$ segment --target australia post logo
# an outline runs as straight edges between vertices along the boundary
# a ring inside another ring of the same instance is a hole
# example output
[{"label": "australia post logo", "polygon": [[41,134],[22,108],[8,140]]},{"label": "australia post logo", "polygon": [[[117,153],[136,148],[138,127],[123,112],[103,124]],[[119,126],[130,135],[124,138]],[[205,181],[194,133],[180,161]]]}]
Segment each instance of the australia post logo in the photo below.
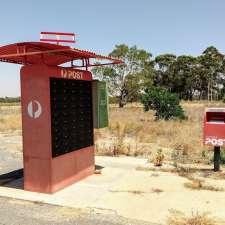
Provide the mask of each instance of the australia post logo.
[{"label": "australia post logo", "polygon": [[36,119],[40,117],[42,113],[42,107],[39,101],[35,100],[33,100],[29,102],[27,106],[27,112],[30,118]]},{"label": "australia post logo", "polygon": [[63,78],[74,79],[79,80],[83,80],[83,72],[81,71],[71,70],[65,69],[61,69],[61,77]]},{"label": "australia post logo", "polygon": [[214,137],[205,137],[205,143],[206,145],[221,146],[225,145],[225,139],[218,138]]}]

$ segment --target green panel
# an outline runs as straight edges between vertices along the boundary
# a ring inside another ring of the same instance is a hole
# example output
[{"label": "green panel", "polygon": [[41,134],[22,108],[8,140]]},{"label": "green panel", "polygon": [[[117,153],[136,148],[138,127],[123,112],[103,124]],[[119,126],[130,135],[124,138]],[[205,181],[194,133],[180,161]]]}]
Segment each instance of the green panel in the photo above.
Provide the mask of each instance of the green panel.
[{"label": "green panel", "polygon": [[94,81],[92,82],[93,102],[93,108],[94,128],[103,128],[108,126],[108,99],[107,86],[106,82]]}]

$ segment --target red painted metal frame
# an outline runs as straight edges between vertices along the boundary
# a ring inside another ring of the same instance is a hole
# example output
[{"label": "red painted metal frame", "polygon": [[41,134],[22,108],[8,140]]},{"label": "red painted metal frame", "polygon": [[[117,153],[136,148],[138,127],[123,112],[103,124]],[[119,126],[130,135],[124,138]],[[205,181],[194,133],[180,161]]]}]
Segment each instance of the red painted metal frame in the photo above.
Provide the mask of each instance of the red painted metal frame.
[{"label": "red painted metal frame", "polygon": [[[39,42],[21,42],[23,43],[18,43],[0,47],[0,61],[5,62],[19,64],[27,65],[40,64],[44,64],[52,66],[57,66],[69,62],[73,65],[73,61],[82,61],[82,66],[76,66],[87,69],[88,67],[105,65],[120,64],[124,62],[120,60],[112,57],[99,55],[95,53],[88,51],[78,49],[67,46],[58,45],[54,44]],[[99,63],[95,64],[90,62],[90,60],[106,60],[110,62]],[[74,65],[75,69],[77,67]]]},{"label": "red painted metal frame", "polygon": [[75,43],[75,41],[73,40],[62,40],[64,39],[60,40],[50,39],[46,39],[40,38],[40,41],[45,42],[50,42],[63,43]]},{"label": "red painted metal frame", "polygon": [[54,35],[58,35],[71,36],[75,36],[75,34],[74,33],[70,33],[58,32],[40,32],[40,34],[45,34],[49,35],[47,34]]},{"label": "red painted metal frame", "polygon": [[[90,146],[86,148],[78,150],[53,158],[52,159],[51,132],[51,120],[50,89],[49,78],[51,77],[71,79],[80,79],[90,81],[92,80],[92,76],[89,71],[77,70],[53,66],[49,66],[42,64],[37,65],[29,65],[21,68],[21,93],[22,115],[23,145],[24,167],[24,189],[30,191],[46,193],[53,193],[85,177],[94,173],[95,166],[94,159],[94,146]],[[39,102],[42,107],[42,114],[37,118],[31,118],[28,113],[28,104],[34,100]],[[79,77],[74,75],[79,73]]]},{"label": "red painted metal frame", "polygon": [[[46,42],[50,42],[63,43],[63,42],[66,43],[75,43],[75,35],[74,33],[70,33],[56,32],[41,32],[40,35],[41,38],[40,39],[40,41]],[[63,36],[67,36],[72,37],[73,40],[60,39],[42,38],[41,36],[44,35],[48,35]]]},{"label": "red painted metal frame", "polygon": [[[72,79],[92,80],[92,75],[87,69],[91,66],[96,66],[117,64],[124,63],[120,60],[115,58],[99,55],[92,52],[54,44],[39,42],[23,42],[0,47],[0,61],[24,65],[21,69],[21,94],[22,116],[23,147],[24,165],[24,186],[25,190],[47,193],[53,193],[85,177],[94,173],[95,166],[94,159],[94,146],[92,146],[65,154],[52,159],[51,132],[51,120],[50,91],[49,78],[54,77]],[[28,107],[34,100],[42,106],[42,112],[39,118],[30,117]],[[76,68],[73,62],[81,59],[82,66],[87,71],[70,68],[57,67],[70,61],[72,67]],[[90,63],[90,59],[108,60],[110,63],[96,64]]]}]

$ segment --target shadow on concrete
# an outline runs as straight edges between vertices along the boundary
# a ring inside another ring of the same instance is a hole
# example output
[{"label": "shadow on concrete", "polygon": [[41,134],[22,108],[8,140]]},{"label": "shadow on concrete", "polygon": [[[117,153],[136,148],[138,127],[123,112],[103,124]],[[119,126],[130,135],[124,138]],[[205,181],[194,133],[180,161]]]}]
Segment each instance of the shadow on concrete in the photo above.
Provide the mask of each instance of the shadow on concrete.
[{"label": "shadow on concrete", "polygon": [[99,165],[95,165],[95,170],[100,170],[104,169],[104,167]]},{"label": "shadow on concrete", "polygon": [[8,173],[2,174],[0,176],[0,186],[8,187],[10,188],[23,189],[23,168],[21,169],[15,170]]},{"label": "shadow on concrete", "polygon": [[[2,174],[0,176],[0,186],[2,186],[10,188],[20,189],[24,189],[23,169],[17,169],[19,170],[12,171],[8,173]],[[99,165],[95,165],[95,170],[100,170],[104,169],[104,167]]]}]

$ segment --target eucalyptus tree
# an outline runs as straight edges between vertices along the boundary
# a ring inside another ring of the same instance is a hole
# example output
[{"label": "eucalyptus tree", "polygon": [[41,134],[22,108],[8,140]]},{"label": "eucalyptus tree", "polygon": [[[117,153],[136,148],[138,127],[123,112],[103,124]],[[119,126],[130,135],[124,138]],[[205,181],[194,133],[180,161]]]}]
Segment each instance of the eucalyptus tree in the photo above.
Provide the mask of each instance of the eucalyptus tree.
[{"label": "eucalyptus tree", "polygon": [[114,50],[108,56],[115,57],[121,59],[125,63],[116,65],[98,68],[94,68],[93,71],[95,77],[100,77],[104,80],[108,81],[109,91],[110,95],[118,97],[119,103],[119,107],[123,107],[125,105],[130,101],[137,98],[137,97],[146,85],[151,85],[154,74],[153,61],[151,60],[152,54],[144,50],[136,48],[136,46],[130,47],[124,44],[116,45]]},{"label": "eucalyptus tree", "polygon": [[218,98],[218,94],[222,86],[221,86],[224,82],[224,76],[225,66],[224,55],[219,52],[215,47],[211,46],[207,48],[206,48],[202,55],[198,57],[199,62],[201,70],[205,77],[203,78],[208,81],[207,82],[207,96],[208,100],[213,100],[213,96]]}]

